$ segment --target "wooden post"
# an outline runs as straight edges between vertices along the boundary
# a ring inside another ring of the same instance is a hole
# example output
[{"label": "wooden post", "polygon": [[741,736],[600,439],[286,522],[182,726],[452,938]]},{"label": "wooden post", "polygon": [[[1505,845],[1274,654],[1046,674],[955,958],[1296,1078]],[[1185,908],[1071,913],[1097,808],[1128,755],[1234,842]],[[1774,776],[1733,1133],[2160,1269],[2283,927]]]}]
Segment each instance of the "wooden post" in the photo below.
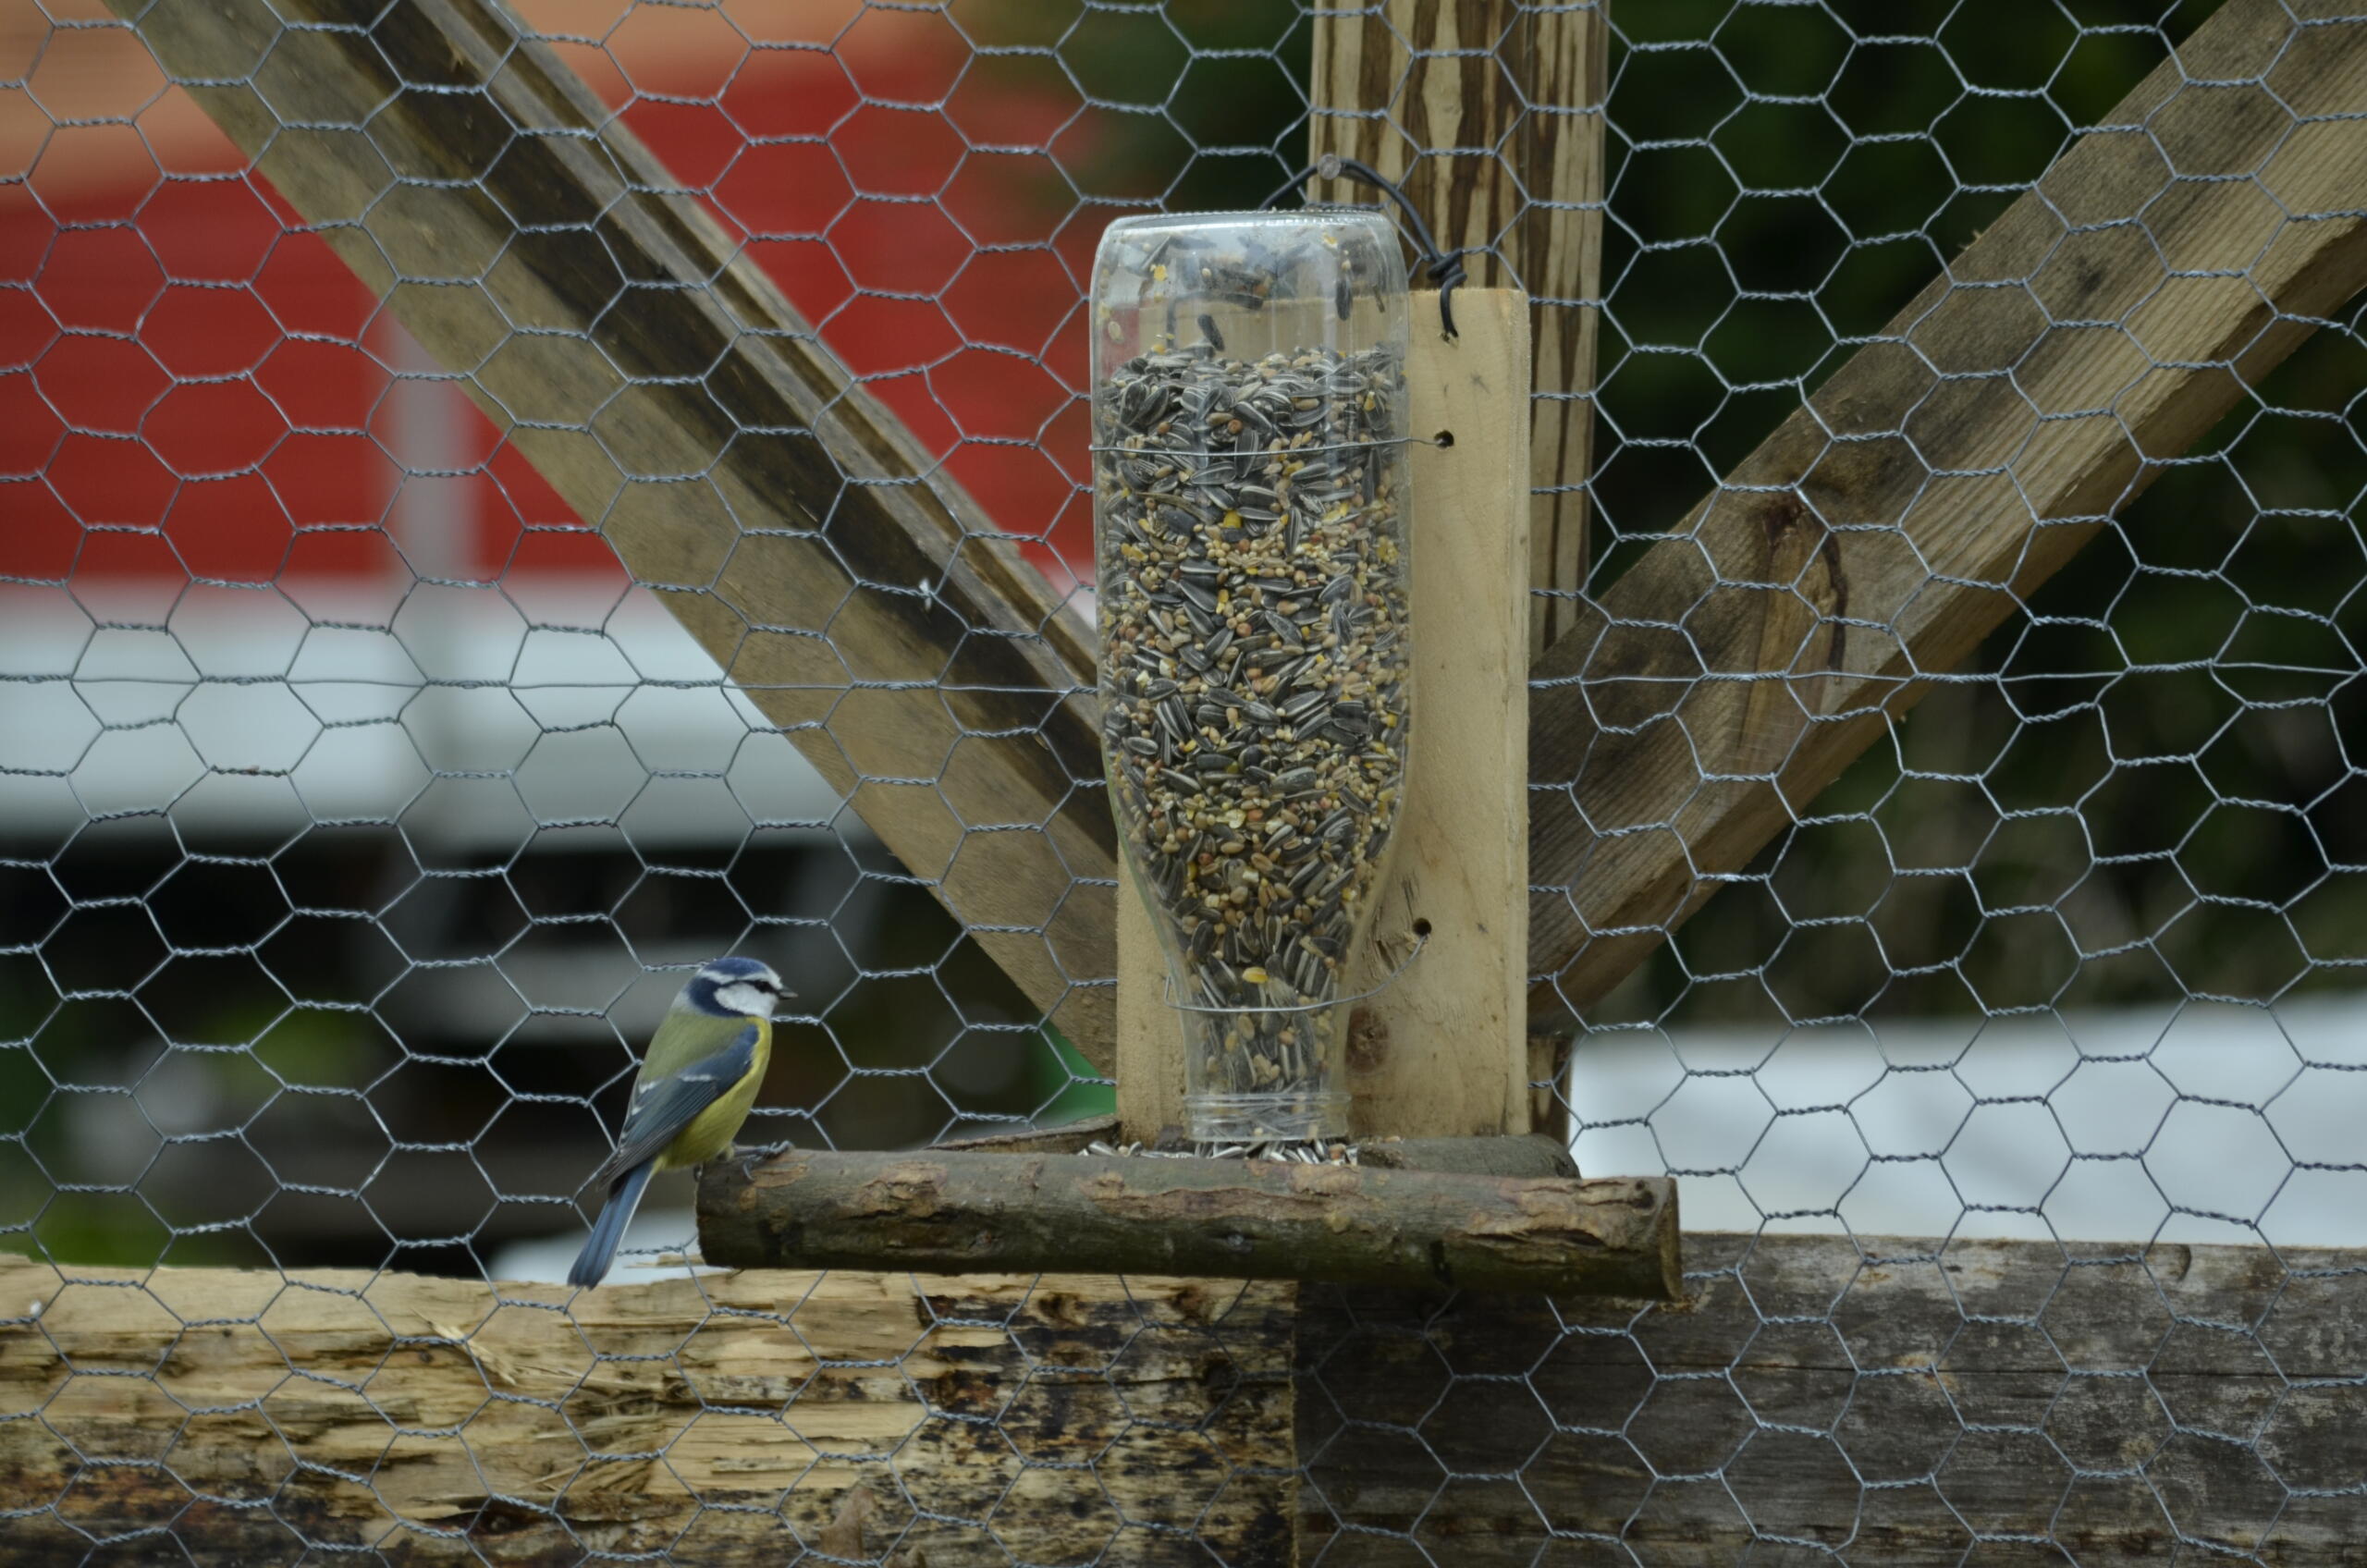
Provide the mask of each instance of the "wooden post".
[{"label": "wooden post", "polygon": [[[1527,308],[1516,291],[1464,288],[1453,300],[1460,337],[1441,336],[1434,296],[1417,294],[1408,381],[1412,445],[1415,676],[1404,835],[1368,946],[1349,975],[1350,994],[1378,984],[1399,967],[1427,928],[1426,946],[1389,986],[1356,1010],[1350,1047],[1355,1133],[1419,1136],[1526,1133],[1528,1114],[1526,1025],[1527,732],[1523,669],[1527,632]],[[1119,906],[1119,1114],[1127,1136],[1147,1141],[1182,1124],[1184,1050],[1180,1021],[1166,1001],[1166,964],[1138,891],[1127,885]],[[1442,431],[1453,445],[1429,444]]]},{"label": "wooden post", "polygon": [[[1530,600],[1530,656],[1577,626],[1588,566],[1588,495],[1581,487],[1589,477],[1605,175],[1603,107],[1607,55],[1606,0],[1516,6],[1508,0],[1319,0],[1313,16],[1310,153],[1354,157],[1402,184],[1441,246],[1465,251],[1473,282],[1524,290],[1530,299],[1534,401],[1530,405],[1530,586],[1555,594]],[[1344,179],[1316,182],[1321,200],[1372,202],[1370,189]]]}]

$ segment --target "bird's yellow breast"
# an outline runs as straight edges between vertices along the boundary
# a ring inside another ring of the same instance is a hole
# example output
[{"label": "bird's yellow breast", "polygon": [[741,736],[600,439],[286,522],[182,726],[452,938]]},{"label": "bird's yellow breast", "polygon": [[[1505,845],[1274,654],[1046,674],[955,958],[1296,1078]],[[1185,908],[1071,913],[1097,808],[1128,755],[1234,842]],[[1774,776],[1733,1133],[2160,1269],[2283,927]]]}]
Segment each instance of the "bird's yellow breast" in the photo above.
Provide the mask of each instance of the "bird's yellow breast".
[{"label": "bird's yellow breast", "polygon": [[757,1031],[751,1069],[715,1103],[693,1118],[658,1157],[656,1167],[661,1170],[681,1169],[702,1164],[727,1150],[751,1109],[767,1068],[772,1030],[769,1020],[751,1020]]}]

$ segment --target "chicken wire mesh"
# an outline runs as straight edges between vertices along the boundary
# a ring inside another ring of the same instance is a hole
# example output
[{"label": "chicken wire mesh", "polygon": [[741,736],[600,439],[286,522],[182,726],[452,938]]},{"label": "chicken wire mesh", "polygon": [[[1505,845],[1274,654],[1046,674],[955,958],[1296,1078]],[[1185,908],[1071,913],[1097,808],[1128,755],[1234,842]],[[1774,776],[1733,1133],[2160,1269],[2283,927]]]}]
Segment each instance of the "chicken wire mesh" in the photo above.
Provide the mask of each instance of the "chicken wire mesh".
[{"label": "chicken wire mesh", "polygon": [[[63,1268],[394,1268],[490,1280],[556,1279],[581,1231],[574,1184],[605,1153],[638,1047],[691,962],[726,949],[767,959],[800,993],[744,1142],[887,1147],[1106,1109],[1110,1088],[936,897],[948,865],[901,863],[864,827],[862,793],[946,780],[813,762],[816,733],[861,756],[854,704],[783,725],[690,633],[679,583],[636,578],[381,300],[198,105],[224,83],[172,72],[95,6],[7,0],[0,60],[0,1243]],[[2159,1521],[2199,1551],[2263,1557],[2356,1513],[2359,1485],[2296,1437],[2353,1374],[2292,1327],[2322,1246],[2357,1243],[2367,1207],[2358,770],[2361,340],[2349,313],[2318,329],[2190,447],[2148,456],[2145,490],[1613,990],[1580,1008],[1563,1097],[1585,1170],[1678,1175],[1711,1309],[1700,1321],[1536,1305],[1515,1331],[1464,1332],[1472,1305],[1313,1292],[1299,1333],[1298,1526],[1328,1562],[1641,1561],[1687,1533],[1785,1547],[1961,1555],[1981,1539],[2072,1553]],[[529,2],[517,16],[650,153],[1044,577],[1081,637],[1090,595],[1080,278],[1110,216],[1252,204],[1306,162],[1312,18],[1284,6]],[[1609,13],[1600,298],[1542,300],[1595,318],[1592,601],[2200,23],[2211,8],[2124,0],[1994,5],[1626,5]],[[1225,1534],[1222,1500],[1272,1468],[1219,1439],[1266,1347],[1231,1307],[1180,1325],[1146,1300],[1092,1357],[1047,1353],[1040,1298],[923,1305],[916,1339],[839,1367],[915,1403],[917,1427],[816,1448],[816,1471],[705,1506],[796,1520],[779,1546],[847,1556],[793,1501],[815,1475],[865,1476],[890,1503],[853,1555],[926,1541],[933,1562],[1040,1561],[996,1525],[1024,1491],[1069,1488],[1085,1521],[1060,1561],[1257,1560],[1272,1540]],[[1018,1403],[960,1409],[917,1367],[924,1341],[960,1328],[1020,1387],[1105,1392],[1109,1441],[1080,1458],[1038,1451]],[[2218,1242],[2293,1266],[2208,1304],[2125,1248]],[[1118,1482],[1134,1433],[1208,1439],[1156,1519]],[[1187,1343],[1210,1370],[1200,1406],[1131,1409],[1129,1361]],[[950,1427],[975,1439],[984,1481],[958,1497],[926,1495],[904,1459]],[[0,1520],[76,1553],[124,1530],[68,1493]],[[70,1429],[75,1464],[173,1465],[36,1407],[7,1413],[19,1443]],[[794,1435],[819,1383],[753,1398],[693,1389],[694,1405]],[[693,1234],[684,1189],[658,1195],[628,1245],[678,1251]],[[386,1457],[321,1459],[279,1423],[257,1438],[387,1496]],[[583,1548],[705,1561],[696,1544],[591,1531]],[[1798,1231],[1834,1235],[1824,1275],[1754,1243]],[[1992,1237],[2061,1243],[2061,1268],[2017,1273]],[[2009,1389],[1953,1375],[1999,1344],[2023,1358]],[[391,160],[371,203],[452,182]],[[491,1502],[431,1539],[484,1555]],[[259,1471],[241,1498],[268,1510],[296,1483]],[[501,1506],[553,1515],[548,1476]],[[1529,105],[1575,136],[1591,104]],[[505,322],[496,350],[549,329]]]}]

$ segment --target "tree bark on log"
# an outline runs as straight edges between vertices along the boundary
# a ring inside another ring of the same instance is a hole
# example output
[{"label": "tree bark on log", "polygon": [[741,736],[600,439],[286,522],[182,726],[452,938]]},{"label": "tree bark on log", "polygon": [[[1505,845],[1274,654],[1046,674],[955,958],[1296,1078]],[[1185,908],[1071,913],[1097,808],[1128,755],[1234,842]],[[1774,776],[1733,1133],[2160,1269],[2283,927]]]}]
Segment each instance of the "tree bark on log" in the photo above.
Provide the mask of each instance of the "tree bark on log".
[{"label": "tree bark on log", "polygon": [[1588,1182],[1252,1160],[1076,1156],[1020,1156],[926,1150],[905,1153],[791,1151],[751,1165],[719,1161],[703,1173],[698,1198],[702,1256],[717,1266],[1019,1271],[1045,1268],[1308,1280],[1380,1286],[1542,1292],[1669,1300],[1678,1292],[1676,1185],[1666,1178],[1616,1178]]}]

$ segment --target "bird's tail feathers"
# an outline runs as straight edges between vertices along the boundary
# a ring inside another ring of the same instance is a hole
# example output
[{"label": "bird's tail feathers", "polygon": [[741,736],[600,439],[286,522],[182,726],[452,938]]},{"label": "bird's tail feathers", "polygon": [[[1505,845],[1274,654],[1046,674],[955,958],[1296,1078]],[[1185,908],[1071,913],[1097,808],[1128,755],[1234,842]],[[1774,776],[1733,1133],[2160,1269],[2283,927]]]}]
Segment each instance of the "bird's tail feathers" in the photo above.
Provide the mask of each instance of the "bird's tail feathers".
[{"label": "bird's tail feathers", "polygon": [[577,1288],[596,1286],[608,1271],[627,1227],[654,1172],[655,1159],[643,1162],[617,1178],[583,1246],[569,1273],[569,1282]]}]

